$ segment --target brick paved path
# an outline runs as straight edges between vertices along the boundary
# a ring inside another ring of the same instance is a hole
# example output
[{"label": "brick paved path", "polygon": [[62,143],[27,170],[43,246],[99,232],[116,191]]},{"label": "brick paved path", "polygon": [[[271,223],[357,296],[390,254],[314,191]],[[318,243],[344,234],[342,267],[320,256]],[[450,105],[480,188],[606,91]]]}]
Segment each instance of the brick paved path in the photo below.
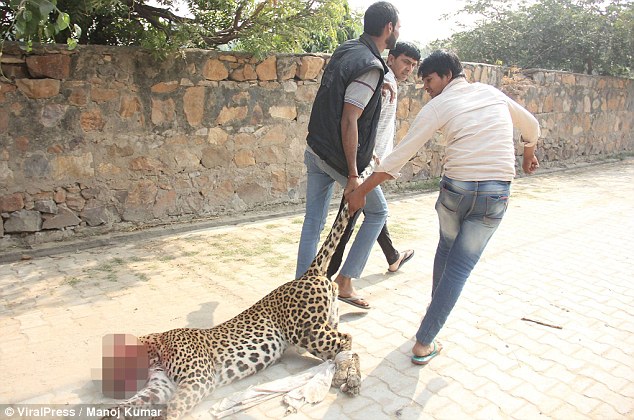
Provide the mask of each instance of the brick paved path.
[{"label": "brick paved path", "polygon": [[[331,390],[325,401],[288,418],[304,419],[461,419],[466,418],[501,419],[634,419],[634,243],[634,158],[623,161],[519,179],[514,184],[509,211],[470,279],[440,338],[446,348],[428,367],[413,366],[409,360],[412,338],[428,301],[433,255],[437,239],[437,222],[433,207],[437,193],[427,193],[390,201],[390,228],[398,247],[415,247],[416,257],[397,274],[389,274],[379,247],[375,247],[363,277],[355,284],[374,307],[367,313],[341,303],[341,330],[353,333],[355,350],[360,354],[364,378],[360,397],[350,398]],[[201,229],[183,233],[142,239],[135,235],[107,246],[0,265],[0,403],[76,404],[106,402],[90,379],[90,368],[100,366],[101,338],[106,333],[144,334],[179,327],[208,327],[228,319],[292,276],[302,215],[233,226]],[[291,351],[282,362],[255,376],[220,389],[194,412],[193,418],[209,418],[208,410],[216,399],[253,384],[280,378],[316,364],[311,357]],[[243,419],[281,419],[285,410],[277,399],[233,417]]]}]

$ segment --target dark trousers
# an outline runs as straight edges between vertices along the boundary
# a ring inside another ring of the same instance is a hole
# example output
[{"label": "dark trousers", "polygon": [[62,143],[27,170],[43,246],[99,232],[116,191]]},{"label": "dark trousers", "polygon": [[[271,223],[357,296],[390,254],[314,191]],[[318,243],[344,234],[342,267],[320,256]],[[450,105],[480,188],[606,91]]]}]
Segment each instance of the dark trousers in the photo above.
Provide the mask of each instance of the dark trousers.
[{"label": "dark trousers", "polygon": [[[352,220],[348,224],[336,249],[331,259],[327,272],[327,277],[330,278],[338,271],[341,265],[346,246],[352,235],[358,217],[361,212],[357,212]],[[398,251],[394,248],[387,226],[387,221],[383,227],[377,239],[377,241],[383,252],[389,265],[390,265],[397,261],[400,255]]]}]

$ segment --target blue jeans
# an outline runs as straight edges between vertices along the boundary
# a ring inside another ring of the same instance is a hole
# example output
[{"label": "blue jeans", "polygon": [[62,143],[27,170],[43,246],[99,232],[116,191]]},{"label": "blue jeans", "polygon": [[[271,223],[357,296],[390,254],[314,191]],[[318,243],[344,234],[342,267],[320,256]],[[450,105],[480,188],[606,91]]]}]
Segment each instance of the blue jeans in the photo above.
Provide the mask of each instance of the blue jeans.
[{"label": "blue jeans", "polygon": [[[324,227],[335,182],[345,187],[348,179],[339,173],[310,151],[306,150],[304,160],[307,170],[306,210],[300,238],[296,270],[296,279],[306,272],[316,255],[320,239],[320,234]],[[360,277],[369,257],[372,247],[378,236],[387,218],[388,210],[386,201],[380,187],[376,187],[366,197],[366,205],[364,209],[364,218],[343,266],[340,271],[342,275],[352,278]]]},{"label": "blue jeans", "polygon": [[443,177],[440,183],[440,193],[435,207],[438,215],[440,228],[440,237],[434,261],[432,293],[432,299],[416,335],[417,342],[429,346],[443,326],[459,297],[465,283],[493,234],[499,225],[507,209],[510,190],[510,181],[458,181]]}]

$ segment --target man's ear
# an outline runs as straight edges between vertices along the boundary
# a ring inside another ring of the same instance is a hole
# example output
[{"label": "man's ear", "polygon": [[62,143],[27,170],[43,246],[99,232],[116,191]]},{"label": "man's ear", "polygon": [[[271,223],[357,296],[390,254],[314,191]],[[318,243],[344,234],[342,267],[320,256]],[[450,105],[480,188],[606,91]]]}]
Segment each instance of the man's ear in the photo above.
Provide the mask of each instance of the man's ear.
[{"label": "man's ear", "polygon": [[386,35],[390,35],[394,30],[394,25],[392,22],[388,22],[385,27],[384,30],[384,32]]}]

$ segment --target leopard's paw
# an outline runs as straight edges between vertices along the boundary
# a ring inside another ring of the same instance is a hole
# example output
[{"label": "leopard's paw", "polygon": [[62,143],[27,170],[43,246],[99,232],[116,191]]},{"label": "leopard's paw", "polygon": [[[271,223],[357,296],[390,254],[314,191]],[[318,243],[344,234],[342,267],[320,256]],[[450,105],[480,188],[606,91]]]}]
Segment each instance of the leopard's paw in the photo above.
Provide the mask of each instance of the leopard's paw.
[{"label": "leopard's paw", "polygon": [[342,391],[352,396],[355,396],[359,394],[361,382],[361,375],[359,357],[357,353],[352,353],[349,357],[336,363],[336,370],[333,378],[332,385],[337,387]]}]

